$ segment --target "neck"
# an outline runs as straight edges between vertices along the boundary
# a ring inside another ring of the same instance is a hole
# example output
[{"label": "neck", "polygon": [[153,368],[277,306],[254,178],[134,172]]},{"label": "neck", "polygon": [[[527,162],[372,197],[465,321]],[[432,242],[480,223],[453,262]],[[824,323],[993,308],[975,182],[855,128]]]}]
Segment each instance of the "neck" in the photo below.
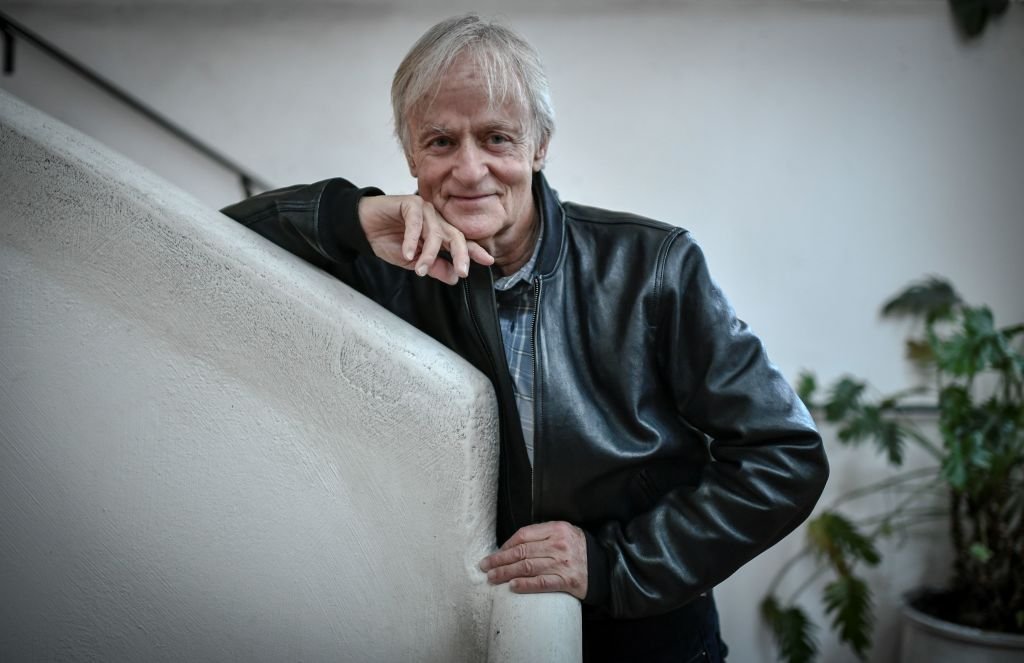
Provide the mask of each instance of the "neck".
[{"label": "neck", "polygon": [[495,260],[495,265],[504,277],[513,274],[529,261],[533,254],[536,244],[540,240],[539,233],[540,224],[537,212],[533,209],[529,222],[524,231],[518,233],[502,242],[503,238],[495,237],[495,245],[489,249]]}]

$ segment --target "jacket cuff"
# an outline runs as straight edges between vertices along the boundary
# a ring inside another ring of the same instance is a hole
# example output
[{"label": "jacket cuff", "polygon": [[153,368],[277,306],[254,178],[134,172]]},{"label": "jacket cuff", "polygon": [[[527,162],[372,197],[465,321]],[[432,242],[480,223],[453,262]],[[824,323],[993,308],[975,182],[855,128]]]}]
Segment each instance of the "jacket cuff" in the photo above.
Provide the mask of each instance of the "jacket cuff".
[{"label": "jacket cuff", "polygon": [[588,575],[587,580],[588,591],[583,600],[583,604],[595,606],[605,606],[608,602],[610,593],[609,562],[606,550],[590,532],[583,530],[586,538],[587,570]]},{"label": "jacket cuff", "polygon": [[317,219],[318,233],[326,250],[332,252],[345,249],[365,255],[373,254],[360,222],[358,211],[359,202],[363,196],[374,195],[384,195],[383,191],[375,187],[358,188],[346,180],[336,177],[326,184],[321,194],[317,211]]}]

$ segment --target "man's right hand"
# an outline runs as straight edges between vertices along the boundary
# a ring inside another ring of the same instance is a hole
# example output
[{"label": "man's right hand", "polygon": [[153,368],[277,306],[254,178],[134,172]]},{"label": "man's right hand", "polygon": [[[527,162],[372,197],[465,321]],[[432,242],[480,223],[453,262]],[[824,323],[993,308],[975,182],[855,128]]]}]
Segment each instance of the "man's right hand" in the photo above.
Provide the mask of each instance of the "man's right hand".
[{"label": "man's right hand", "polygon": [[[470,259],[484,265],[492,265],[495,259],[475,241],[466,240],[462,232],[447,222],[430,203],[415,195],[396,196],[364,196],[359,203],[358,212],[363,231],[375,255],[389,263],[414,271],[421,276],[428,275],[451,286],[468,275]],[[452,263],[438,256],[438,251],[446,249],[452,258]]]}]

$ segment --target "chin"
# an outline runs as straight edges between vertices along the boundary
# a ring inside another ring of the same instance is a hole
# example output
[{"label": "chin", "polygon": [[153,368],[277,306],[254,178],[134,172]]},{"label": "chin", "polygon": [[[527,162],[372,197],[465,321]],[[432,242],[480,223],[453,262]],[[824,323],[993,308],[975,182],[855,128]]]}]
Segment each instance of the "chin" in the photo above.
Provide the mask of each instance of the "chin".
[{"label": "chin", "polygon": [[503,226],[502,220],[489,215],[480,216],[476,215],[471,215],[467,216],[459,216],[447,220],[454,226],[468,239],[476,241],[481,241],[491,238],[499,232]]}]

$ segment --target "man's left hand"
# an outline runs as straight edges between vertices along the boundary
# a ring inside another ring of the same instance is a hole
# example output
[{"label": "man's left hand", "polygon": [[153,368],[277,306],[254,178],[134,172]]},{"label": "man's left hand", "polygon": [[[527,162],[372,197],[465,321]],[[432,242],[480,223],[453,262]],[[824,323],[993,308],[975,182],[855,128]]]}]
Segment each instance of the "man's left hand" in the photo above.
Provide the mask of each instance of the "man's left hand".
[{"label": "man's left hand", "polygon": [[495,585],[509,582],[512,591],[518,593],[566,592],[582,600],[587,594],[587,570],[586,537],[582,530],[565,521],[553,521],[522,527],[496,552],[482,560],[479,566],[481,570],[487,573],[488,581]]}]

